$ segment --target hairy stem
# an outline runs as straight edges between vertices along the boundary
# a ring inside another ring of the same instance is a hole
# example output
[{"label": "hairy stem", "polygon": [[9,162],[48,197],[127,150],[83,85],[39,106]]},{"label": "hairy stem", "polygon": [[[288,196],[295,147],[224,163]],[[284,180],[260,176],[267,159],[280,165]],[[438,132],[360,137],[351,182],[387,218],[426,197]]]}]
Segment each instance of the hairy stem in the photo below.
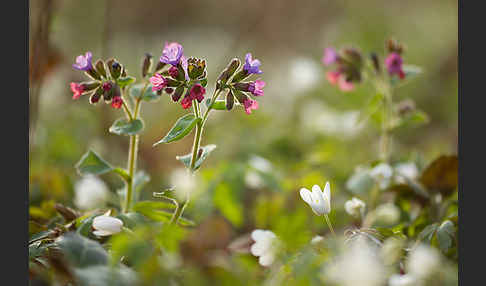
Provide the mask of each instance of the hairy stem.
[{"label": "hairy stem", "polygon": [[335,236],[336,238],[336,235],[333,228],[329,218],[327,214],[324,214],[325,219],[328,226],[329,226],[330,230],[334,237]]}]

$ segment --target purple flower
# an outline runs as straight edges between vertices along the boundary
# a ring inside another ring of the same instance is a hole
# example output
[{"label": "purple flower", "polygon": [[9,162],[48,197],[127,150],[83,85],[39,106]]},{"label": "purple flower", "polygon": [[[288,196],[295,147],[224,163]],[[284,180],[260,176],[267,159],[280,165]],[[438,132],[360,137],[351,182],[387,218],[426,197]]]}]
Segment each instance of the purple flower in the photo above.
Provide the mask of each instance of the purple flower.
[{"label": "purple flower", "polygon": [[199,83],[194,85],[193,86],[190,91],[190,97],[193,101],[195,98],[198,102],[202,102],[203,99],[204,101],[204,95],[206,92],[205,88],[200,84]]},{"label": "purple flower", "polygon": [[263,87],[265,86],[265,82],[261,80],[256,80],[255,82],[251,82],[249,85],[248,90],[249,91],[255,96],[263,96],[264,94]]},{"label": "purple flower", "polygon": [[181,60],[181,65],[184,71],[186,81],[187,80],[189,80],[188,71],[188,64],[187,60],[184,55],[182,55]]},{"label": "purple flower", "polygon": [[402,68],[403,60],[399,54],[394,52],[389,54],[387,58],[385,60],[385,64],[388,71],[390,75],[396,74],[397,75],[402,79],[405,77],[405,73],[404,73]]},{"label": "purple flower", "polygon": [[259,68],[261,64],[259,60],[257,59],[252,59],[252,57],[251,53],[247,53],[245,59],[245,63],[243,69],[249,74],[261,74],[263,73]]},{"label": "purple flower", "polygon": [[78,70],[87,71],[92,69],[92,53],[88,51],[84,56],[82,55],[78,55],[80,56],[76,57],[76,64],[71,65],[74,66],[72,67]]},{"label": "purple flower", "polygon": [[251,110],[255,110],[258,109],[258,102],[249,98],[247,98],[243,103],[245,110],[245,111],[248,115],[251,114]]},{"label": "purple flower", "polygon": [[326,49],[325,47],[324,54],[322,60],[323,64],[327,66],[328,65],[330,65],[336,62],[338,58],[338,55],[336,51],[333,47],[327,47]]},{"label": "purple flower", "polygon": [[166,87],[168,82],[161,74],[157,73],[156,74],[152,76],[149,80],[152,85],[152,91],[158,91]]},{"label": "purple flower", "polygon": [[169,43],[166,42],[164,48],[162,52],[162,56],[160,58],[160,62],[173,65],[173,66],[177,66],[180,60],[183,55],[183,48],[180,44],[175,42]]}]

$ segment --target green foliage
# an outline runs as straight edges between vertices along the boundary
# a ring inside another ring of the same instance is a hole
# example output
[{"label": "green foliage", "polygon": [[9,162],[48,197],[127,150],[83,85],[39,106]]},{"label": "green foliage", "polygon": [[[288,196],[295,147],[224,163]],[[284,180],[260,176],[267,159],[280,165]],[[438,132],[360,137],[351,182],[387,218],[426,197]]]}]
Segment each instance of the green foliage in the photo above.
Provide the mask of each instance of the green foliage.
[{"label": "green foliage", "polygon": [[[216,145],[212,144],[200,147],[202,151],[198,157],[195,163],[194,169],[197,170],[209,155],[216,147]],[[191,158],[192,158],[192,154],[186,154],[188,155],[178,156],[175,158],[180,161],[188,168],[190,168]]]},{"label": "green foliage", "polygon": [[110,132],[114,134],[121,135],[130,136],[138,134],[142,132],[144,128],[144,124],[142,120],[140,119],[135,119],[131,120],[124,118],[118,118],[109,129]]},{"label": "green foliage", "polygon": [[108,255],[101,245],[94,241],[78,234],[72,232],[66,234],[62,236],[56,240],[56,244],[58,245],[62,252],[71,264],[78,268],[81,268],[98,265],[107,265],[108,261]]},{"label": "green foliage", "polygon": [[197,118],[192,114],[187,114],[182,117],[178,119],[174,126],[171,129],[168,134],[159,141],[153,144],[153,146],[163,143],[169,143],[180,140],[190,133],[193,128],[201,121],[201,118]]},{"label": "green foliage", "polygon": [[76,165],[77,170],[80,175],[84,175],[88,174],[99,175],[112,171],[113,167],[109,163],[104,160],[97,154],[94,151],[90,150],[82,156],[80,160]]},{"label": "green foliage", "polygon": [[133,85],[130,89],[130,96],[131,96],[137,99],[141,97],[143,101],[149,102],[158,100],[161,97],[152,91],[152,87],[150,84],[147,86],[143,95],[141,94],[143,89],[145,85],[143,84],[136,84],[138,85]]}]

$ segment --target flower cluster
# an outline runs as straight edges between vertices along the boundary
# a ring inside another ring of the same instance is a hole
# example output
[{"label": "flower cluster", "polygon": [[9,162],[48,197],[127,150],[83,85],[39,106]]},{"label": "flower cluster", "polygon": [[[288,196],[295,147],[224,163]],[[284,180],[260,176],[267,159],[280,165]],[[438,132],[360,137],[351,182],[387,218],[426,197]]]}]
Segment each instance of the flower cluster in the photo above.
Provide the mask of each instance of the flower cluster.
[{"label": "flower cluster", "polygon": [[[159,67],[149,80],[152,86],[152,91],[161,94],[163,90],[165,93],[170,94],[174,103],[179,101],[184,93],[184,96],[180,102],[182,107],[186,109],[192,106],[193,101],[197,100],[200,104],[204,100],[204,96],[206,92],[205,87],[207,83],[206,61],[201,59],[191,57],[187,59],[184,55],[183,48],[179,43],[174,42],[170,43],[166,43],[159,61]],[[162,71],[163,67],[169,65],[167,70]]]},{"label": "flower cluster", "polygon": [[91,52],[86,52],[85,55],[81,55],[76,58],[76,63],[72,65],[74,69],[85,72],[88,77],[90,77],[91,81],[78,83],[74,82],[70,82],[70,87],[73,94],[73,99],[78,99],[83,95],[89,94],[89,100],[91,104],[97,103],[102,96],[106,103],[111,103],[111,107],[118,109],[123,105],[123,100],[121,94],[121,90],[128,82],[132,82],[134,79],[126,75],[126,70],[116,59],[110,59],[105,62],[99,58],[93,66]]},{"label": "flower cluster", "polygon": [[245,62],[242,69],[238,72],[237,71],[241,64],[239,59],[234,58],[218,77],[217,84],[217,88],[222,91],[228,89],[225,100],[225,105],[227,110],[230,110],[234,107],[235,98],[239,104],[243,106],[247,114],[251,114],[252,110],[256,110],[259,106],[257,101],[251,98],[253,96],[257,97],[265,95],[263,89],[265,85],[265,82],[259,79],[252,81],[242,81],[254,74],[256,75],[264,73],[260,69],[261,62],[257,59],[253,59],[251,53],[246,53]]}]

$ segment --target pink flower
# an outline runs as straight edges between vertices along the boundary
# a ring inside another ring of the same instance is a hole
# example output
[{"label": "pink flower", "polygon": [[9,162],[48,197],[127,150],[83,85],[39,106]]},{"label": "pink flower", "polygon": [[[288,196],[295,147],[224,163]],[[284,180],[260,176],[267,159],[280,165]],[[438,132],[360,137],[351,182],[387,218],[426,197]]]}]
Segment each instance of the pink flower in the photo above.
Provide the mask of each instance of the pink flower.
[{"label": "pink flower", "polygon": [[204,101],[204,95],[206,92],[205,88],[200,84],[199,83],[194,85],[193,85],[190,91],[190,96],[189,96],[192,100],[196,99],[198,102],[202,102],[203,99]]},{"label": "pink flower", "polygon": [[258,109],[258,102],[254,100],[247,98],[243,103],[245,110],[245,111],[248,115],[251,114],[251,110],[255,110]]},{"label": "pink flower", "polygon": [[179,73],[178,68],[173,66],[171,66],[168,71],[169,74],[172,78],[176,79]]},{"label": "pink flower", "polygon": [[81,97],[81,96],[84,91],[84,86],[81,84],[76,83],[72,82],[70,84],[71,90],[73,93],[73,97],[71,97],[75,100]]},{"label": "pink flower", "polygon": [[192,97],[191,99],[190,95],[186,95],[181,101],[181,104],[184,109],[190,108],[192,105]]},{"label": "pink flower", "polygon": [[112,107],[117,109],[121,108],[121,107],[123,103],[123,98],[122,100],[121,96],[116,96],[114,97],[113,98],[111,104]]},{"label": "pink flower", "polygon": [[322,60],[323,64],[327,66],[332,64],[336,62],[338,58],[338,55],[336,51],[333,47],[327,47],[326,49],[325,47],[324,54]]},{"label": "pink flower", "polygon": [[261,80],[256,80],[255,82],[251,82],[248,88],[248,92],[249,91],[255,96],[263,96],[264,94],[263,87],[265,86],[265,82]]},{"label": "pink flower", "polygon": [[354,85],[353,83],[346,80],[345,76],[341,75],[338,80],[338,85],[341,90],[345,92],[350,91],[354,89]]},{"label": "pink flower", "polygon": [[152,85],[152,91],[158,91],[166,87],[168,82],[167,81],[161,74],[157,73],[156,74],[149,79],[149,80]]},{"label": "pink flower", "polygon": [[402,68],[403,60],[399,54],[395,52],[389,54],[387,58],[385,60],[385,64],[388,71],[390,75],[396,74],[397,75],[402,79],[405,77],[405,73],[404,73]]},{"label": "pink flower", "polygon": [[341,74],[339,71],[329,71],[326,73],[326,77],[329,82],[333,85],[337,84],[339,78]]},{"label": "pink flower", "polygon": [[177,66],[180,60],[183,55],[183,46],[178,43],[174,42],[168,43],[166,42],[164,48],[162,52],[162,56],[160,58],[160,62],[173,65],[173,66]]}]

